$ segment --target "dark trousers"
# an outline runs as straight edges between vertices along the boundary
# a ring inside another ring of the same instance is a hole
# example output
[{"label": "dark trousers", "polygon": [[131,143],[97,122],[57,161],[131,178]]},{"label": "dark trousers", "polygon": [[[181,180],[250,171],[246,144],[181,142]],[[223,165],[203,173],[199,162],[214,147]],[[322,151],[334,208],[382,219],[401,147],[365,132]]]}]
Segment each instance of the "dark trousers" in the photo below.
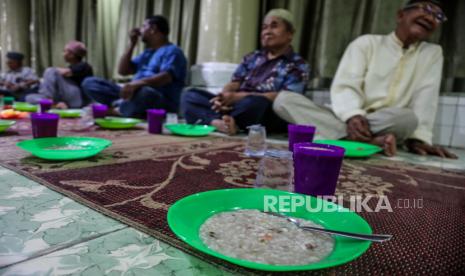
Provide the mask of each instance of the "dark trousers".
[{"label": "dark trousers", "polygon": [[[260,124],[265,126],[269,132],[283,132],[287,131],[287,123],[276,115],[272,109],[272,102],[261,96],[249,95],[233,105],[231,111],[227,114],[234,118],[237,126],[242,130],[246,129],[249,125]],[[224,114],[218,113],[211,109],[212,105],[209,101],[216,96],[208,92],[197,89],[190,89],[184,93],[181,99],[181,108],[187,123],[194,123],[200,120],[204,124],[210,124],[212,120],[221,118]]]},{"label": "dark trousers", "polygon": [[[119,111],[123,117],[128,117],[146,118],[146,109],[167,109],[166,99],[161,92],[152,87],[144,86],[135,92],[135,93],[131,99],[122,101]],[[114,83],[102,78],[94,77],[90,77],[85,79],[81,86],[86,96],[96,102],[110,106],[116,101],[120,99],[120,95],[121,87]],[[171,110],[167,110],[168,112],[172,112]]]}]

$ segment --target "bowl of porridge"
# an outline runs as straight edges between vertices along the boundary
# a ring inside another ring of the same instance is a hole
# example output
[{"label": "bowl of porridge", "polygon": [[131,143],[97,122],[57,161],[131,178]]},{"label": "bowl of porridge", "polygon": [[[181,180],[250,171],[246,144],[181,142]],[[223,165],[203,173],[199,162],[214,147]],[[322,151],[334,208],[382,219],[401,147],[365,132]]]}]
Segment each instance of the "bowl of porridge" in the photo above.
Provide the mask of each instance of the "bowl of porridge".
[{"label": "bowl of porridge", "polygon": [[[295,271],[321,269],[338,265],[351,261],[363,254],[371,246],[369,241],[356,241],[352,239],[302,230],[284,218],[274,216],[264,212],[265,204],[269,207],[273,197],[279,201],[305,200],[306,204],[296,206],[295,210],[290,210],[288,205],[284,205],[288,210],[278,208],[279,204],[275,206],[279,212],[298,219],[302,225],[352,232],[369,234],[373,232],[368,223],[358,215],[336,204],[317,198],[278,190],[260,189],[228,189],[204,192],[192,195],[178,201],[170,207],[167,217],[169,226],[179,238],[198,250],[216,257],[238,265],[254,269],[270,271]],[[309,206],[313,212],[307,211]]]},{"label": "bowl of porridge", "polygon": [[17,146],[24,150],[29,152],[33,155],[40,158],[50,160],[70,160],[85,159],[94,156],[112,144],[110,140],[92,137],[49,137],[47,138],[38,138],[29,140],[25,140],[17,143]]}]

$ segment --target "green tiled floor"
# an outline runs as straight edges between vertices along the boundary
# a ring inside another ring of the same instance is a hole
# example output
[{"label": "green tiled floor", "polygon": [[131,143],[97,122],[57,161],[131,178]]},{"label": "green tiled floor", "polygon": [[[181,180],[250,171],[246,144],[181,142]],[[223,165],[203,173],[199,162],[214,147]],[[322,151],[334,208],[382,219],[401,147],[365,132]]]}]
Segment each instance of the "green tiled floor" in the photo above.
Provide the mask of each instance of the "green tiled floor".
[{"label": "green tiled floor", "polygon": [[7,169],[0,166],[0,275],[66,275],[70,274],[91,275],[203,275],[226,275],[227,273],[219,270],[213,266],[153,238],[76,202]]}]

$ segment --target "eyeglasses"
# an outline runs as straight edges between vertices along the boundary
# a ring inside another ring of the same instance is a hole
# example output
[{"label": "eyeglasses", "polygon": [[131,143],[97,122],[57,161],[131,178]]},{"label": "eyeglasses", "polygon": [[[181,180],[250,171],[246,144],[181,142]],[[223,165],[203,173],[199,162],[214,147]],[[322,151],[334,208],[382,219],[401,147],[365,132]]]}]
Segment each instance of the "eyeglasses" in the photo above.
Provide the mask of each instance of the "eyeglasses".
[{"label": "eyeglasses", "polygon": [[448,20],[445,14],[441,11],[435,11],[431,5],[430,4],[420,3],[418,4],[414,4],[404,7],[404,10],[413,9],[421,9],[425,14],[432,15],[437,23],[443,23]]}]

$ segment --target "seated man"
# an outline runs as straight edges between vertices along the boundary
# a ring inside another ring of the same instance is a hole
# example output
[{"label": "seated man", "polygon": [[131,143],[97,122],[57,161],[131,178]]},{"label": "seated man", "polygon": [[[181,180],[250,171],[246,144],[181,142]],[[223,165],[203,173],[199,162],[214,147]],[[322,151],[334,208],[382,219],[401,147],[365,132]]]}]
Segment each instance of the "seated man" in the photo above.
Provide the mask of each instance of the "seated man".
[{"label": "seated man", "polygon": [[17,100],[24,101],[24,97],[28,94],[36,92],[38,87],[39,80],[33,69],[23,66],[24,55],[20,53],[16,52],[8,52],[6,55],[7,61],[7,65],[9,70],[5,73],[0,75],[0,95],[9,96],[13,96]]},{"label": "seated man", "polygon": [[453,154],[437,146],[432,146],[432,131],[437,107],[443,60],[441,46],[424,42],[446,18],[442,10],[442,3],[436,0],[410,0],[404,8],[397,13],[397,26],[394,32],[388,35],[363,35],[349,45],[340,63],[331,88],[332,111],[318,106],[305,97],[292,93],[281,93],[274,102],[274,110],[282,118],[291,123],[316,125],[318,136],[328,139],[345,139],[375,144],[383,147],[386,155],[391,156],[396,154],[397,144],[404,143],[410,151],[422,155],[431,154],[443,157],[456,158]]},{"label": "seated man", "polygon": [[[119,74],[124,75],[135,74],[131,82],[121,87],[116,84],[101,78],[90,78],[85,81],[82,86],[87,95],[92,99],[100,103],[110,106],[121,98],[122,102],[119,107],[119,113],[123,116],[145,118],[147,109],[156,108],[161,108],[171,112],[177,112],[179,105],[179,98],[185,82],[187,67],[187,61],[181,49],[168,41],[169,28],[168,21],[160,15],[147,17],[141,28],[136,28],[130,31],[130,42],[129,47],[120,60],[118,70]],[[146,48],[142,53],[131,60],[135,48],[140,37],[145,44]]]},{"label": "seated man", "polygon": [[272,103],[280,91],[284,90],[291,91],[297,95],[303,92],[308,79],[309,68],[305,61],[293,51],[291,44],[294,32],[292,15],[287,10],[277,9],[269,12],[263,21],[261,33],[261,41],[262,49],[246,55],[232,77],[232,81],[225,86],[220,94],[216,96],[205,91],[194,89],[186,92],[182,100],[182,107],[187,123],[199,122],[216,126],[219,131],[232,135],[248,126],[255,124],[265,125],[269,131],[284,131],[288,124],[275,115],[272,109]]},{"label": "seated man", "polygon": [[63,55],[64,60],[70,65],[66,68],[54,67],[47,68],[44,74],[42,83],[37,94],[31,94],[26,97],[26,101],[30,103],[37,104],[40,100],[45,98],[53,100],[56,108],[66,109],[67,108],[79,108],[83,106],[85,102],[80,86],[84,79],[93,75],[93,69],[88,63],[83,60],[87,52],[86,46],[82,42],[76,41],[70,41],[65,45]]}]

